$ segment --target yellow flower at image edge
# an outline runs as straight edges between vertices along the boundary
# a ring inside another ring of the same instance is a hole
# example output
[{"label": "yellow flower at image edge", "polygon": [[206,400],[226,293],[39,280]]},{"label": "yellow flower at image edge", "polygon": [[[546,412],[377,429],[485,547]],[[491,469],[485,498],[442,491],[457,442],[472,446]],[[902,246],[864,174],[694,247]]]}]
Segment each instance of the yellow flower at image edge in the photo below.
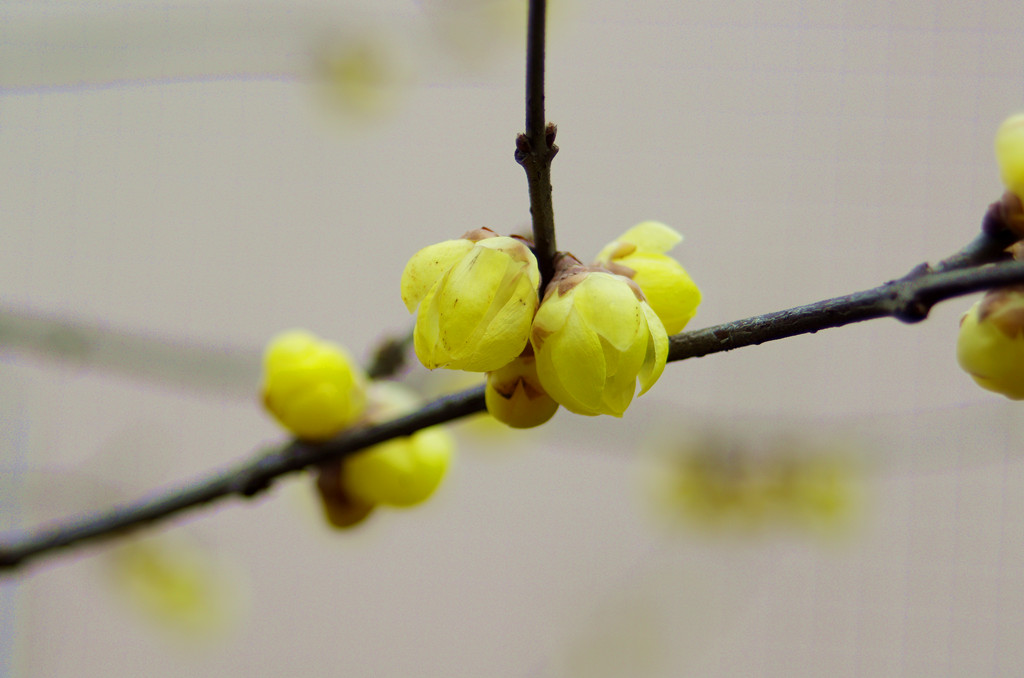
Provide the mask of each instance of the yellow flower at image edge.
[{"label": "yellow flower at image edge", "polygon": [[587,415],[609,414],[621,417],[634,397],[638,379],[642,395],[657,381],[665,367],[668,350],[668,337],[663,325],[632,281],[614,274],[588,270],[579,265],[573,272],[559,276],[553,281],[535,318],[531,338],[536,360],[537,374],[544,389],[555,401],[575,413]]},{"label": "yellow flower at image edge", "polygon": [[685,269],[673,258],[665,254],[682,240],[682,236],[675,230],[659,222],[647,221],[634,226],[600,251],[596,264],[633,280],[641,289],[647,302],[658,316],[668,334],[675,334],[681,331],[695,314],[701,300],[701,293]]},{"label": "yellow flower at image edge", "polygon": [[412,257],[403,272],[401,284],[402,298],[411,313],[418,307],[414,336],[415,351],[421,362],[429,369],[441,367],[479,372],[494,371],[507,364],[522,352],[529,339],[531,323],[539,302],[537,290],[540,280],[536,259],[525,243],[514,238],[495,235],[486,228],[468,233],[461,239],[447,241],[425,248]]},{"label": "yellow flower at image edge", "polygon": [[1003,122],[997,132],[995,140],[995,151],[997,162],[999,166],[1002,180],[1007,189],[1024,200],[1024,112],[1010,117]]},{"label": "yellow flower at image edge", "polygon": [[1014,400],[1024,399],[1024,285],[990,291],[962,317],[957,344],[957,358],[960,365],[983,388],[1000,393]]},{"label": "yellow flower at image edge", "polygon": [[366,379],[343,348],[305,331],[293,330],[275,336],[269,343],[264,355],[263,401],[266,408],[282,425],[298,437],[313,440],[330,438],[356,421],[362,414],[366,403],[365,388]]}]

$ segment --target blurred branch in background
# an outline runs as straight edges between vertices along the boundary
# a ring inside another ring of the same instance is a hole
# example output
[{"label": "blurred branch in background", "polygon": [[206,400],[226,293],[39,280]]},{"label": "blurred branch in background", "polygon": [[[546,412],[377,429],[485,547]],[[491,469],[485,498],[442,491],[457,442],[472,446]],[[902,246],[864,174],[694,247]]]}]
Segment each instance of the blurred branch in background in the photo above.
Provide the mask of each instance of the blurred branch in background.
[{"label": "blurred branch in background", "polygon": [[154,383],[178,386],[256,400],[260,370],[260,351],[248,347],[211,345],[107,327],[99,322],[90,323],[24,310],[0,308],[0,358],[14,354],[24,354],[41,359],[61,362],[65,365],[105,371]]}]

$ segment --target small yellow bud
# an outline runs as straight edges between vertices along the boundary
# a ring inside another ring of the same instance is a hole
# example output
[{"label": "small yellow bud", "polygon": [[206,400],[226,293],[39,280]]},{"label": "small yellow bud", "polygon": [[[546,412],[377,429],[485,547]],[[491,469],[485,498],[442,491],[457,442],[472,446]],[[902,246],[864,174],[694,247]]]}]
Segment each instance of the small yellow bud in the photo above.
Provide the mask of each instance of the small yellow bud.
[{"label": "small yellow bud", "polygon": [[277,335],[270,341],[264,355],[264,377],[262,391],[264,406],[282,425],[298,437],[313,440],[330,438],[357,420],[361,415],[365,406],[365,377],[342,347],[299,329]]},{"label": "small yellow bud", "polygon": [[528,355],[522,355],[498,370],[488,373],[485,397],[488,411],[496,419],[513,428],[531,428],[545,423],[554,415],[558,408],[558,403],[545,392],[537,375],[535,358],[530,350]]},{"label": "small yellow bud", "polygon": [[414,347],[420,360],[429,370],[441,367],[480,372],[493,371],[508,363],[521,353],[528,341],[532,319],[539,303],[537,288],[541,280],[535,256],[521,240],[496,235],[486,229],[478,229],[461,239],[437,244],[420,251],[407,264],[402,277],[402,298],[410,312],[419,305],[414,334]]},{"label": "small yellow bud", "polygon": [[1024,399],[1024,285],[1007,288],[991,290],[962,316],[957,344],[957,358],[960,365],[983,388],[1002,394],[1011,399],[1017,400]]},{"label": "small yellow bud", "polygon": [[[432,494],[442,481],[454,452],[454,439],[443,427],[431,427],[419,431],[407,437],[392,439],[346,458],[341,462],[340,485],[345,495],[355,504],[369,505],[384,504],[395,506],[409,506],[422,502]],[[396,383],[380,382],[373,385],[370,395],[369,419],[374,423],[394,418],[416,409],[420,400],[409,390]]]},{"label": "small yellow bud", "polygon": [[682,235],[660,222],[646,221],[635,226],[601,250],[597,258],[597,264],[615,273],[631,278],[641,289],[647,302],[658,316],[669,335],[680,332],[694,315],[701,300],[700,291],[683,267],[666,253],[682,240]]},{"label": "small yellow bud", "polygon": [[406,438],[390,440],[347,458],[344,463],[342,478],[347,494],[354,499],[369,504],[386,504],[394,506],[410,506],[424,501],[436,490],[444,476],[450,461],[454,443],[449,433],[442,428],[434,427],[421,430]]},{"label": "small yellow bud", "polygon": [[1005,120],[998,129],[995,139],[995,154],[1000,169],[1002,181],[1009,191],[1024,200],[1024,113],[1019,113]]},{"label": "small yellow bud", "polygon": [[642,395],[657,381],[665,367],[668,349],[668,339],[664,327],[635,284],[627,278],[607,272],[589,270],[581,265],[568,265],[569,257],[564,257],[558,265],[562,270],[551,283],[535,318],[531,338],[536,360],[537,373],[544,390],[561,405],[576,413],[586,415],[609,414],[621,417],[634,397],[638,378]]}]

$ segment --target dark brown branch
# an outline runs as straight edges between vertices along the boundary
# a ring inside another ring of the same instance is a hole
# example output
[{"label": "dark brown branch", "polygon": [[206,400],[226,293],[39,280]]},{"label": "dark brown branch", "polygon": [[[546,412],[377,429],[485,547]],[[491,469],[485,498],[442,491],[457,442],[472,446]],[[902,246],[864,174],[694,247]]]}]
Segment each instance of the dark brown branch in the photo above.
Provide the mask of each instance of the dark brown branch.
[{"label": "dark brown branch", "polygon": [[[694,331],[686,332],[670,337],[669,361],[677,361],[711,354],[882,317],[894,317],[904,322],[912,323],[924,320],[935,303],[954,297],[1024,281],[1024,262],[1002,261],[1008,257],[1005,249],[1018,240],[1018,236],[992,221],[1000,203],[993,203],[986,215],[981,233],[963,249],[933,266],[922,263],[905,276],[872,289]],[[990,262],[1001,262],[987,267]]]},{"label": "dark brown branch", "polygon": [[558,150],[555,144],[556,126],[545,122],[544,102],[545,96],[544,76],[545,64],[546,0],[530,0],[527,39],[526,95],[526,132],[517,136],[515,156],[517,162],[522,165],[527,175],[533,228],[534,250],[537,257],[542,279],[541,291],[553,276],[553,264],[556,248],[550,169],[551,162]]},{"label": "dark brown branch", "polygon": [[155,491],[135,502],[118,505],[109,511],[82,516],[23,535],[9,535],[0,541],[0,569],[12,570],[44,555],[51,555],[64,548],[90,541],[118,537],[174,515],[231,496],[252,497],[265,491],[280,477],[332,460],[336,460],[389,439],[409,435],[421,429],[486,410],[482,386],[434,401],[412,414],[377,426],[350,430],[327,442],[318,445],[296,441],[177,488]]},{"label": "dark brown branch", "polygon": [[[0,569],[13,569],[31,560],[78,543],[115,537],[193,508],[230,496],[252,497],[266,490],[281,476],[341,458],[378,443],[485,410],[482,386],[437,400],[406,417],[372,427],[349,431],[324,444],[292,443],[176,489],[156,492],[134,503],[117,506],[109,512],[81,517],[25,535],[11,536],[0,540]],[[1024,262],[1004,261],[990,265],[986,262],[1004,259],[1004,248],[1016,238],[1002,231],[985,233],[959,252],[932,267],[921,265],[900,279],[872,289],[787,310],[749,318],[671,337],[669,361],[677,361],[890,315],[909,323],[923,320],[932,306],[940,301],[985,289],[1024,282]]]}]

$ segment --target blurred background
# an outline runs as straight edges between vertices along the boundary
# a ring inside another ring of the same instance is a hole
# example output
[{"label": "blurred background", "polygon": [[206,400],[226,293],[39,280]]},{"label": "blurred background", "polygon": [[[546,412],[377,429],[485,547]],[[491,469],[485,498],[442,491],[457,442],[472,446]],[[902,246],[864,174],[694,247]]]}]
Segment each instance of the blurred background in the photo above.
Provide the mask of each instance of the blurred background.
[{"label": "blurred background", "polygon": [[[1024,669],[1024,424],[1019,406],[979,389],[954,363],[957,321],[971,299],[943,303],[918,327],[882,320],[677,364],[619,421],[560,414],[543,430],[510,433],[478,421],[461,425],[458,462],[433,500],[410,511],[381,511],[355,531],[333,532],[322,520],[307,477],[287,479],[264,497],[195,511],[138,539],[82,549],[0,579],[0,677],[336,675],[486,677],[650,676],[1018,676]],[[482,225],[510,233],[530,225],[525,176],[513,159],[514,137],[522,129],[525,2],[510,0],[231,2],[219,0],[16,0],[0,4],[0,529],[16,530],[174,485],[285,439],[256,401],[258,352],[270,335],[300,325],[368,357],[384,335],[404,333],[412,322],[398,296],[399,272],[416,249]],[[585,259],[641,219],[666,221],[687,237],[675,252],[705,293],[694,329],[867,288],[952,253],[974,236],[985,207],[1002,193],[991,147],[998,122],[1024,107],[1024,6],[1017,0],[707,2],[552,0],[547,105],[562,148],[552,168],[558,244]],[[433,393],[466,384],[413,372],[409,379]]]}]

